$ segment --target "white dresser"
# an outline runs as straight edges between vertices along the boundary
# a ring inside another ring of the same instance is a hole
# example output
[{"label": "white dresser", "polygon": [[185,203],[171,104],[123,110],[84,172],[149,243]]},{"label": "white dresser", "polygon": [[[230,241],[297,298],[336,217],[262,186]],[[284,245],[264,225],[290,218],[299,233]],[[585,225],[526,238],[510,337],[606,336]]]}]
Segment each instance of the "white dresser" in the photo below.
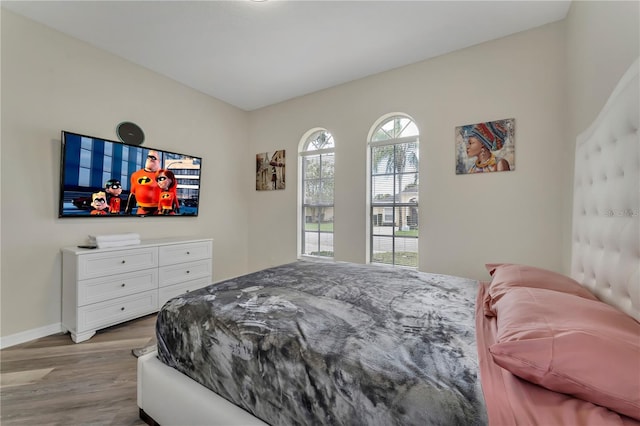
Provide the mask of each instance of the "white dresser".
[{"label": "white dresser", "polygon": [[212,283],[212,265],[213,241],[209,239],[172,238],[143,241],[140,245],[101,249],[85,249],[70,247],[62,248],[62,325],[65,330],[69,331],[74,342],[78,343],[89,339],[100,329],[155,312],[169,299],[189,291],[203,287]]}]

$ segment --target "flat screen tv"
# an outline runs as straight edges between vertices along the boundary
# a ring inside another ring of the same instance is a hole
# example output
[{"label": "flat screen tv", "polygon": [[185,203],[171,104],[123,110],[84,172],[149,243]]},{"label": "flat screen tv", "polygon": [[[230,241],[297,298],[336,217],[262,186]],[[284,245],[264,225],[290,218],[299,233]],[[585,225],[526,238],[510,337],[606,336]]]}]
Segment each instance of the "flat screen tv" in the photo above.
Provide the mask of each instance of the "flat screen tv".
[{"label": "flat screen tv", "polygon": [[198,216],[202,161],[201,157],[133,145],[70,132],[62,130],[61,175],[61,184],[59,202],[59,218],[78,217],[123,217],[140,216],[153,217]]}]

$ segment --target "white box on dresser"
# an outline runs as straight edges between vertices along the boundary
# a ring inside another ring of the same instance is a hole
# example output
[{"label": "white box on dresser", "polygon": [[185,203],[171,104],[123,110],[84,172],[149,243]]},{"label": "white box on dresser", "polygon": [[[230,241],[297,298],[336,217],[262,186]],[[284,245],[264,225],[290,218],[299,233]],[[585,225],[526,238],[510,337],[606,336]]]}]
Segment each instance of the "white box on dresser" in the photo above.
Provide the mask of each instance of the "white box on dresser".
[{"label": "white box on dresser", "polygon": [[62,323],[64,330],[69,331],[74,342],[78,343],[89,339],[100,329],[155,312],[172,297],[212,284],[212,269],[213,241],[209,239],[185,238],[146,240],[138,245],[100,249],[85,249],[73,247],[62,248]]}]

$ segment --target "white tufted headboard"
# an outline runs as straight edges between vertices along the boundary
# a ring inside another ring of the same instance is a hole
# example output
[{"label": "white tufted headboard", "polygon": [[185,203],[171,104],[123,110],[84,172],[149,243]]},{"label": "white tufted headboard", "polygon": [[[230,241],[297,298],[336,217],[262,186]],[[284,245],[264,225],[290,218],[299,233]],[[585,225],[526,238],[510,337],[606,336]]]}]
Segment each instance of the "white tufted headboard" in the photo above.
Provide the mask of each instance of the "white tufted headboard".
[{"label": "white tufted headboard", "polygon": [[639,60],[636,60],[622,78],[593,124],[577,138],[575,165],[571,276],[588,288],[602,300],[618,308],[640,321],[640,143],[638,134],[640,114]]}]

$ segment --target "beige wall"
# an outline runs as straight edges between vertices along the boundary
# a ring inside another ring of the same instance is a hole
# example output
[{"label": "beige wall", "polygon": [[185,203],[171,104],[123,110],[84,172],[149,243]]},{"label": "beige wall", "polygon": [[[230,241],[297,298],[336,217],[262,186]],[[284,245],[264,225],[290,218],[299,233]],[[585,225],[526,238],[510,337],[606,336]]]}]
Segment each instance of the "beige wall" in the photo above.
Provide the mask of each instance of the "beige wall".
[{"label": "beige wall", "polygon": [[[563,253],[560,243],[562,228],[559,209],[567,190],[556,183],[564,178],[563,169],[570,160],[566,150],[559,149],[566,141],[565,41],[563,23],[559,22],[330,89],[254,112],[250,117],[252,151],[257,152],[274,149],[287,149],[288,176],[297,176],[295,156],[300,138],[311,127],[324,127],[332,133],[336,142],[335,256],[337,260],[366,262],[367,232],[364,220],[367,214],[366,178],[366,139],[371,127],[384,113],[403,112],[414,118],[420,130],[420,231],[419,270],[481,278],[487,278],[485,262],[523,262],[560,271]],[[296,211],[297,185],[289,179],[286,191],[251,194],[251,227],[250,268],[254,270],[296,259]],[[516,121],[516,171],[486,175],[455,175],[454,128],[460,125],[513,117]]]},{"label": "beige wall", "polygon": [[[520,262],[569,273],[573,156],[576,134],[593,120],[618,80],[638,54],[639,2],[574,1],[566,20],[343,85],[253,112],[250,116],[251,151],[258,152],[276,148],[288,150],[288,176],[295,177],[298,173],[295,157],[300,139],[310,129],[323,126],[333,134],[336,142],[335,255],[338,260],[361,262],[366,261],[367,232],[363,217],[367,216],[366,173],[366,137],[372,125],[384,114],[403,111],[414,118],[421,132],[420,244],[419,270],[487,279],[484,262]],[[297,187],[290,178],[285,192],[252,194],[249,257],[251,271],[296,259],[296,229],[291,225],[297,222]],[[482,176],[454,175],[454,129],[457,125],[511,117],[516,118],[516,171]]]},{"label": "beige wall", "polygon": [[[245,113],[118,58],[2,10],[1,187],[1,337],[60,323],[60,246],[80,244],[91,233],[139,232],[146,238],[157,236],[200,235],[214,237],[214,281],[296,259],[297,185],[296,149],[303,134],[311,128],[324,127],[332,132],[337,142],[335,249],[337,260],[366,261],[366,140],[369,129],[380,116],[393,112],[409,113],[421,130],[421,212],[420,269],[486,279],[483,263],[492,261],[522,262],[568,272],[572,161],[575,135],[594,118],[617,81],[638,54],[638,2],[573,2],[566,20],[249,113]],[[56,218],[59,180],[60,134],[62,128],[115,140],[114,125],[124,120],[132,120],[145,128],[148,146],[202,155],[204,161],[201,217],[171,221],[138,219],[61,220]],[[510,117],[516,118],[516,171],[482,176],[454,175],[454,129],[457,125]],[[287,188],[283,191],[254,191],[255,153],[287,149]]]},{"label": "beige wall", "polygon": [[570,136],[574,137],[589,126],[604,105],[620,78],[640,54],[640,1],[573,1],[566,20],[567,58],[567,72],[570,77],[568,81],[569,127]]},{"label": "beige wall", "polygon": [[[143,238],[200,235],[214,238],[214,280],[240,275],[247,270],[247,194],[253,182],[249,167],[237,167],[251,157],[248,148],[247,113],[128,62],[2,9],[2,74],[1,237],[1,336],[5,336],[61,323],[61,264],[60,247],[85,243],[88,234],[139,232]],[[115,140],[115,126],[121,121],[132,121],[141,125],[146,134],[145,146],[203,156],[202,187],[200,217],[194,218],[57,219],[57,208],[59,189],[60,131],[67,130]]]}]

